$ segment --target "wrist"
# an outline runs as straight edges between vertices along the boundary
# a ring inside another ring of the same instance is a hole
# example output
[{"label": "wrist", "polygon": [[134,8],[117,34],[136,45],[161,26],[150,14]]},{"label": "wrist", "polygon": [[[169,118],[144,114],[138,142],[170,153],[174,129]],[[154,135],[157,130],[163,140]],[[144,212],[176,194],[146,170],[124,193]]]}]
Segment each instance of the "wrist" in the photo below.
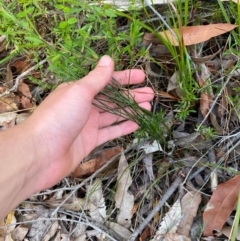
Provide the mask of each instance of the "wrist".
[{"label": "wrist", "polygon": [[0,179],[0,190],[1,188],[0,202],[3,207],[1,207],[0,216],[4,215],[16,206],[27,198],[36,191],[36,186],[35,178],[37,177],[37,173],[39,162],[35,159],[34,146],[32,142],[31,134],[29,128],[25,127],[25,123],[23,123],[18,126],[13,127],[0,133],[0,168],[1,172]]}]

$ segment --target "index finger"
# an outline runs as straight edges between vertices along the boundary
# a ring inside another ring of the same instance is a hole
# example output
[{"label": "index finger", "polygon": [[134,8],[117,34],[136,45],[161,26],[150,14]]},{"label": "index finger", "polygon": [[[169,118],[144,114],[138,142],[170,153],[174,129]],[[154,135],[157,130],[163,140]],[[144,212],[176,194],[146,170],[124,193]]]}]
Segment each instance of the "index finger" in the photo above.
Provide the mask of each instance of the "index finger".
[{"label": "index finger", "polygon": [[113,74],[113,78],[117,80],[120,84],[125,85],[129,85],[142,83],[145,79],[145,75],[143,71],[138,69],[129,69],[131,70],[115,71]]}]

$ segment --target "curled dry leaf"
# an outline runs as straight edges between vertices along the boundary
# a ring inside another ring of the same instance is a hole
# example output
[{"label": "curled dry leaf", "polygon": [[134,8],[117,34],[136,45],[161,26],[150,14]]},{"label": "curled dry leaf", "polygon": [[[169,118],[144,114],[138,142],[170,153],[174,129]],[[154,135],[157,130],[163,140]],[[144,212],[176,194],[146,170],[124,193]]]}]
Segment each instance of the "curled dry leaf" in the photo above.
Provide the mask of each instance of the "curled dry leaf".
[{"label": "curled dry leaf", "polygon": [[211,55],[206,56],[202,57],[196,56],[191,56],[191,58],[195,64],[205,64],[205,63],[210,61],[218,54],[223,50],[221,49],[220,48],[217,52]]},{"label": "curled dry leaf", "polygon": [[22,93],[21,102],[22,108],[25,109],[31,108],[33,106],[31,102],[32,95],[28,86],[28,85],[22,82],[21,82],[18,87],[18,91]]},{"label": "curled dry leaf", "polygon": [[[185,26],[179,29],[174,30],[170,31],[171,30],[167,30],[159,33],[164,39],[172,44],[172,45],[177,46],[179,45],[178,39],[180,38],[180,40],[183,39],[183,44],[186,46],[197,44],[208,40],[213,37],[215,37],[223,34],[232,30],[238,26],[234,24],[219,23],[217,24],[202,25],[196,26]],[[175,35],[172,34],[172,31],[176,33],[175,34]],[[176,36],[180,36],[178,37],[176,39]]]},{"label": "curled dry leaf", "polygon": [[132,211],[134,204],[134,196],[131,194],[129,194],[128,190],[132,183],[132,178],[130,172],[130,168],[129,168],[127,160],[123,152],[122,154],[119,161],[118,172],[118,181],[117,190],[115,196],[115,205],[119,210],[119,212],[117,216],[117,223],[121,225],[126,228],[128,228],[131,226],[131,222],[132,216],[133,215]]},{"label": "curled dry leaf", "polygon": [[212,126],[213,124],[214,130],[215,130],[217,134],[221,135],[225,134],[225,132],[223,128],[218,124],[216,116],[215,117],[214,113],[210,113],[210,118]]},{"label": "curled dry leaf", "polygon": [[[161,44],[161,46],[165,46],[163,45],[162,45],[159,39],[152,33],[145,33],[143,37],[143,39],[142,44],[146,46],[150,45],[151,44]],[[164,52],[161,50],[160,50],[161,51],[160,53]]]},{"label": "curled dry leaf", "polygon": [[30,68],[31,62],[31,58],[32,58],[34,57],[30,55],[29,57],[27,56],[22,57],[17,59],[12,63],[11,62],[11,67],[14,67],[15,71],[14,70],[15,74],[19,75],[21,74],[29,68]]},{"label": "curled dry leaf", "polygon": [[220,232],[224,224],[229,216],[233,210],[238,199],[238,197],[240,189],[240,175],[238,175],[226,182],[219,185],[213,193],[209,202],[208,203],[206,208],[203,214],[204,225],[205,229],[204,232],[204,236],[210,236],[212,235],[214,230]]},{"label": "curled dry leaf", "polygon": [[203,91],[200,95],[200,110],[204,118],[205,117],[206,117],[208,113],[210,108],[210,104],[212,103],[212,98],[210,94],[208,93],[204,93]]},{"label": "curled dry leaf", "polygon": [[201,74],[199,78],[199,85],[201,88],[204,87],[208,87],[207,91],[205,91],[201,92],[200,97],[200,110],[204,118],[208,114],[210,107],[210,106],[212,102],[212,91],[210,79],[209,79],[211,75],[210,71],[208,69],[205,64],[201,64],[199,65],[201,68]]},{"label": "curled dry leaf", "polygon": [[179,224],[177,231],[178,234],[180,234],[184,235],[188,237],[193,221],[196,216],[199,205],[201,202],[201,194],[197,192],[193,191],[186,193],[183,197],[181,201],[182,214],[182,218]]},{"label": "curled dry leaf", "polygon": [[149,142],[143,145],[138,149],[142,150],[140,149],[144,150],[145,154],[149,154],[159,151],[163,151],[163,150],[160,143],[158,141],[154,140],[153,142],[149,141]]},{"label": "curled dry leaf", "polygon": [[153,181],[155,180],[155,178],[153,170],[153,154],[151,153],[147,155],[143,158],[143,161],[145,168],[150,180]]},{"label": "curled dry leaf", "polygon": [[183,97],[181,88],[179,84],[180,82],[180,76],[178,71],[176,71],[171,77],[169,80],[167,90],[167,92],[175,91],[176,95],[181,99]]},{"label": "curled dry leaf", "polygon": [[84,163],[80,163],[78,167],[76,168],[72,174],[73,177],[79,177],[77,178],[89,176],[99,169],[100,168],[108,161],[113,157],[122,151],[122,148],[119,146],[111,148],[105,150],[96,157]]},{"label": "curled dry leaf", "polygon": [[229,87],[225,87],[221,95],[221,97],[217,112],[218,112],[218,117],[221,118],[223,117],[225,112],[228,111],[228,99],[227,97],[232,95],[232,89]]},{"label": "curled dry leaf", "polygon": [[0,98],[0,114],[3,113],[9,112],[13,112],[18,110],[19,100],[20,99],[13,94],[11,94],[8,96]]},{"label": "curled dry leaf", "polygon": [[11,68],[9,64],[7,66],[6,81],[5,81],[7,86],[9,87],[7,88],[11,88],[13,85],[13,76]]},{"label": "curled dry leaf", "polygon": [[86,200],[88,209],[90,213],[91,218],[95,221],[99,223],[103,223],[106,219],[106,211],[105,200],[103,196],[102,185],[102,183],[100,179],[96,179],[91,185],[87,186],[87,195],[88,199]]},{"label": "curled dry leaf", "polygon": [[[176,233],[177,229],[181,219],[181,209],[180,200],[178,199],[173,205],[163,218],[162,223],[161,221],[160,226],[155,235],[153,240],[156,241],[162,240],[163,237],[165,237],[166,234],[172,234]],[[163,240],[164,241],[168,240],[164,238]]]}]

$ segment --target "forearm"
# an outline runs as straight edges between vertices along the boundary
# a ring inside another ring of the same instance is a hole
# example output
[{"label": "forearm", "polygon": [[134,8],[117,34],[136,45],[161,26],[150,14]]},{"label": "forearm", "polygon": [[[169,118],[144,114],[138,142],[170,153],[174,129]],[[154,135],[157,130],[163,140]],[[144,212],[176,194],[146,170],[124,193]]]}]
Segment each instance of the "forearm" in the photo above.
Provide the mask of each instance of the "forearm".
[{"label": "forearm", "polygon": [[5,131],[0,132],[0,188],[1,192],[0,199],[1,206],[0,213],[0,218],[4,217],[5,215],[32,194],[36,190],[34,178],[36,177],[38,165],[37,160],[35,163],[34,151],[31,138],[29,134],[24,127],[24,125],[19,125]]}]

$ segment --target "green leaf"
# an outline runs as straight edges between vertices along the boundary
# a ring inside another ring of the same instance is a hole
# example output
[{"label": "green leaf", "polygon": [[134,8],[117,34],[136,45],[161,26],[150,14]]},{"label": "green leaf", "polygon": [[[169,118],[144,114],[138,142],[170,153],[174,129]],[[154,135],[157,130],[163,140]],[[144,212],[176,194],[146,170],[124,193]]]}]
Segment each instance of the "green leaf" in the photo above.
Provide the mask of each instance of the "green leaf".
[{"label": "green leaf", "polygon": [[65,21],[61,21],[63,22],[60,22],[59,27],[61,29],[63,29],[67,27],[68,25],[69,24]]},{"label": "green leaf", "polygon": [[65,13],[68,13],[72,10],[68,7],[64,7],[63,10]]},{"label": "green leaf", "polygon": [[55,7],[56,9],[60,9],[59,10],[64,8],[64,5],[58,4],[56,4]]},{"label": "green leaf", "polygon": [[42,44],[43,43],[42,40],[34,36],[25,36],[25,40],[27,40],[34,43],[35,44]]},{"label": "green leaf", "polygon": [[106,9],[105,12],[106,16],[112,18],[118,17],[117,16],[117,15],[115,11],[111,9]]},{"label": "green leaf", "polygon": [[71,19],[70,17],[67,21],[67,23],[71,25],[75,24],[78,20],[77,18],[73,17]]}]

